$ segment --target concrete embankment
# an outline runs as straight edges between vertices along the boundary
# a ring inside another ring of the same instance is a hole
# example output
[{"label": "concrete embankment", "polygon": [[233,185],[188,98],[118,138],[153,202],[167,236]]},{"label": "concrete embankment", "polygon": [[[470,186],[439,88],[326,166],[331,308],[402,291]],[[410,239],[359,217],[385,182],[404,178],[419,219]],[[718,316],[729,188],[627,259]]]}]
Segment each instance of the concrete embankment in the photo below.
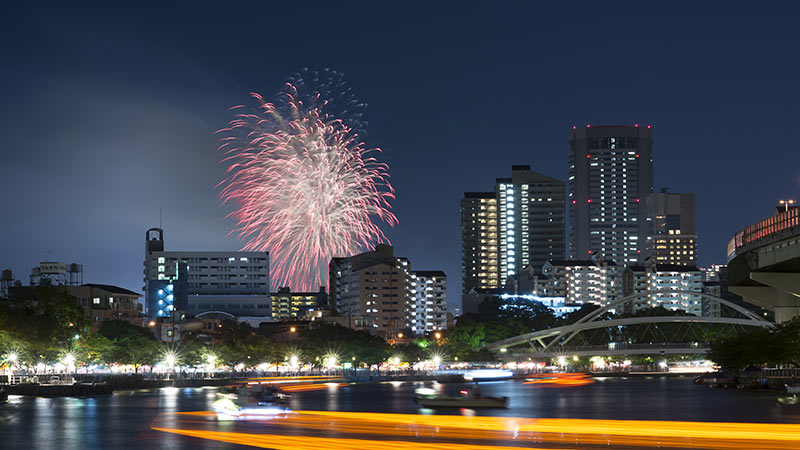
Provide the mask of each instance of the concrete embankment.
[{"label": "concrete embankment", "polygon": [[109,395],[115,391],[126,390],[155,389],[167,387],[176,387],[181,388],[211,386],[223,386],[242,381],[241,379],[173,379],[169,380],[149,379],[129,376],[127,377],[112,377],[103,382],[78,382],[74,384],[43,384],[25,383],[0,386],[8,395],[19,395],[45,397],[88,397],[98,395]]},{"label": "concrete embankment", "polygon": [[112,394],[113,390],[112,386],[105,384],[55,384],[51,385],[31,384],[16,384],[2,387],[10,395],[22,395],[44,397],[89,397],[99,395],[107,395]]}]

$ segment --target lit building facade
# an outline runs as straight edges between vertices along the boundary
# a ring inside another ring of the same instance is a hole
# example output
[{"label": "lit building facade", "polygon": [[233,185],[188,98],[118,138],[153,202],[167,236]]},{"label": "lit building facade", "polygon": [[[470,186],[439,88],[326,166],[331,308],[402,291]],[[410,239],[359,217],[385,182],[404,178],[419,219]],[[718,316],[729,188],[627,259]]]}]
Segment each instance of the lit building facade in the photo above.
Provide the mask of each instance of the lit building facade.
[{"label": "lit building facade", "polygon": [[447,329],[447,277],[443,271],[410,271],[410,278],[413,309],[411,313],[411,331],[415,334],[424,334]]},{"label": "lit building facade", "polygon": [[669,193],[665,188],[659,193],[654,193],[647,197],[648,218],[650,229],[646,247],[646,260],[652,264],[674,264],[690,266],[696,266],[697,238],[695,228],[695,204],[694,193]]},{"label": "lit building facade", "polygon": [[323,287],[319,292],[291,292],[289,287],[280,287],[277,292],[270,293],[272,318],[276,320],[295,320],[299,318],[303,318],[309,310],[313,310],[321,308],[326,302],[326,294]]},{"label": "lit building facade", "polygon": [[[122,320],[138,326],[143,326],[142,306],[140,302],[141,294],[114,285],[98,284],[83,284],[79,286],[56,285],[52,288],[76,297],[78,306],[83,308],[85,315],[90,319],[95,330],[103,320]],[[37,286],[11,286],[9,290],[9,297],[16,301],[38,301]]]},{"label": "lit building facade", "polygon": [[497,200],[494,193],[465,193],[461,203],[462,257],[463,280],[462,289],[465,294],[473,289],[494,289],[500,286],[498,270],[498,255]]},{"label": "lit building facade", "polygon": [[543,267],[542,272],[548,279],[547,295],[565,298],[567,304],[579,304],[592,303],[600,305],[605,305],[616,300],[621,292],[621,279],[618,267],[613,261],[574,260],[570,261],[549,261]]},{"label": "lit building facade", "polygon": [[725,276],[727,269],[727,265],[713,264],[711,266],[704,268],[700,268],[702,274],[703,282],[717,282],[722,281]]},{"label": "lit building facade", "polygon": [[[528,266],[539,268],[548,260],[563,258],[565,253],[565,211],[564,207],[565,187],[562,181],[534,172],[526,165],[514,165],[510,178],[496,178],[495,193],[467,193],[462,201],[462,226],[464,295],[472,289],[491,289],[504,287],[509,279],[519,274]],[[487,205],[487,212],[496,212],[496,217],[488,215],[485,225],[476,199]],[[486,226],[487,236],[480,235]],[[486,274],[486,282],[482,281],[481,274]]]},{"label": "lit building facade", "polygon": [[[658,264],[648,268],[641,266],[629,266],[624,273],[625,296],[649,291],[665,291],[663,292],[656,292],[630,302],[625,308],[630,311],[636,311],[660,306],[672,310],[679,310],[699,316],[703,315],[704,307],[702,297],[703,287],[701,271],[697,267],[669,264]],[[675,291],[697,292],[696,294]]]},{"label": "lit building facade", "polygon": [[365,329],[376,335],[386,339],[395,338],[404,330],[409,329],[411,321],[410,312],[412,308],[410,270],[410,263],[406,258],[395,257],[391,246],[380,244],[374,250],[350,257],[333,258],[329,265],[329,293],[331,305],[338,314],[347,318],[347,322],[351,328]]},{"label": "lit building facade", "polygon": [[568,201],[570,220],[569,239],[570,259],[578,259],[599,253],[603,259],[613,260],[620,267],[637,263],[642,259],[648,233],[646,199],[653,191],[653,174],[652,131],[649,125],[645,127],[635,126],[601,126],[573,127],[569,134],[570,151],[569,156]]},{"label": "lit building facade", "polygon": [[[148,309],[147,314],[153,317],[168,317],[176,311],[193,315],[211,311],[222,311],[238,316],[271,316],[271,304],[269,296],[269,256],[267,252],[209,251],[164,251],[163,230],[155,228],[147,231],[146,252],[144,264],[144,280]],[[160,305],[169,303],[170,307],[151,309],[152,304]]]}]

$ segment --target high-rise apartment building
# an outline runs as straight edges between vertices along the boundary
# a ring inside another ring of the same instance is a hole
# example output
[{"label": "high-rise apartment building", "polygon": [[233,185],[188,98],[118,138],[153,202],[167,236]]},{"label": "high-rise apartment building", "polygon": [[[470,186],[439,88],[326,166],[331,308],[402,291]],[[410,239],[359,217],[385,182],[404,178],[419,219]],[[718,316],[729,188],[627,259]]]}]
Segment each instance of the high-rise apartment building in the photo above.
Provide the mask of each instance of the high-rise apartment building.
[{"label": "high-rise apartment building", "polygon": [[647,197],[648,216],[650,229],[646,247],[646,260],[654,264],[674,264],[690,266],[696,266],[697,238],[695,228],[695,206],[694,193],[669,193],[665,188],[658,193],[654,193]]},{"label": "high-rise apartment building", "polygon": [[612,261],[577,260],[569,261],[550,261],[545,264],[542,271],[548,279],[547,294],[554,297],[564,297],[567,304],[573,305],[591,303],[601,305],[605,305],[616,300],[621,292],[621,279],[617,265]]},{"label": "high-rise apartment building", "polygon": [[372,333],[387,339],[396,337],[410,325],[411,298],[410,263],[406,258],[394,256],[392,246],[380,244],[372,251],[353,256],[332,258],[329,267],[329,293],[332,307],[341,315],[353,319],[348,321],[355,328],[370,330]]},{"label": "high-rise apartment building", "polygon": [[467,294],[472,288],[487,289],[504,287],[508,279],[522,272],[527,266],[533,266],[538,272],[546,261],[553,259],[562,259],[565,252],[564,232],[565,228],[564,202],[566,190],[562,181],[534,172],[526,165],[514,165],[510,178],[496,178],[495,193],[466,193],[462,203],[462,261],[464,278],[463,293]]},{"label": "high-rise apartment building", "polygon": [[623,276],[624,292],[625,296],[651,291],[648,295],[638,298],[626,305],[628,311],[636,311],[660,306],[672,310],[679,310],[699,316],[704,315],[704,309],[708,315],[709,308],[705,308],[700,294],[703,290],[701,271],[697,267],[671,264],[657,264],[650,267],[635,265],[627,267]]},{"label": "high-rise apartment building", "polygon": [[194,315],[209,311],[222,311],[238,316],[271,316],[269,292],[269,256],[267,252],[209,251],[164,251],[163,229],[153,228],[146,232],[146,252],[144,264],[144,289],[146,294],[147,314],[152,317],[172,317],[174,310]]},{"label": "high-rise apartment building", "polygon": [[498,256],[497,199],[495,193],[483,193],[467,192],[461,202],[462,258],[462,289],[465,294],[474,289],[497,289],[500,285],[498,270]]},{"label": "high-rise apartment building", "polygon": [[569,134],[570,153],[569,158],[568,200],[570,219],[570,259],[581,259],[600,252],[602,258],[611,260],[620,266],[634,264],[642,259],[648,234],[646,199],[653,191],[652,131],[649,125],[645,127],[636,126],[588,126],[584,128],[573,127]]},{"label": "high-rise apartment building", "polygon": [[447,329],[447,277],[443,271],[410,271],[412,304],[411,319],[411,329],[413,333],[418,334],[430,333]]}]

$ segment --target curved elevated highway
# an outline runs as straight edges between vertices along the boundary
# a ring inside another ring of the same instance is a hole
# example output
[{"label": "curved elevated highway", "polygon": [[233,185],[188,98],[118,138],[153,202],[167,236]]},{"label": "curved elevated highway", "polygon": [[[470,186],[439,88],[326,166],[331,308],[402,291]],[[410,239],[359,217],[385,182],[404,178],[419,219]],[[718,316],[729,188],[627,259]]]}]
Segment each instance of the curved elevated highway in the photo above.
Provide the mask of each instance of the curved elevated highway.
[{"label": "curved elevated highway", "polygon": [[756,223],[737,233],[728,244],[728,264],[729,290],[741,296],[747,301],[775,312],[775,323],[788,321],[800,314],[800,208],[795,207],[787,210],[780,209],[775,215]]}]

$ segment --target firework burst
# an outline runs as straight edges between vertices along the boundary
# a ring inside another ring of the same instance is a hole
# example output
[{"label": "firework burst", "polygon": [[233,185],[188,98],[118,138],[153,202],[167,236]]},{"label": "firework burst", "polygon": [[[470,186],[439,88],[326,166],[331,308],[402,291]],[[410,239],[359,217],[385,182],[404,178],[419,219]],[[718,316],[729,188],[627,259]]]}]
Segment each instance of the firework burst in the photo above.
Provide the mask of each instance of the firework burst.
[{"label": "firework burst", "polygon": [[242,105],[231,109],[238,112],[228,126],[220,131],[222,135],[220,149],[224,154],[223,163],[228,166],[225,179],[220,183],[222,203],[231,203],[235,209],[229,216],[237,222],[234,231],[246,241],[243,250],[271,252],[272,287],[287,286],[302,290],[313,290],[327,283],[327,268],[331,257],[352,255],[379,243],[388,241],[378,225],[382,222],[394,227],[396,220],[388,202],[394,198],[394,191],[389,182],[388,166],[375,159],[381,149],[366,147],[352,127],[330,113],[331,105],[324,97],[325,91],[309,92],[308,83],[289,82],[285,87],[276,106],[255,93],[250,94],[259,105],[256,111],[248,113]]}]

